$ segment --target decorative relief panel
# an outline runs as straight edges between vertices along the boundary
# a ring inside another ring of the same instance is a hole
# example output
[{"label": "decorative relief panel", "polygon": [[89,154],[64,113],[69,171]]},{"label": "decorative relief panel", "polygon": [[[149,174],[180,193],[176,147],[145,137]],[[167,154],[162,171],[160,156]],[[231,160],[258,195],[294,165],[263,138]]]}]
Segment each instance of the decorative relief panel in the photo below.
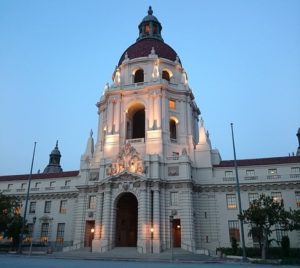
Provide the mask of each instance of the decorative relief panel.
[{"label": "decorative relief panel", "polygon": [[109,167],[106,168],[106,173],[108,176],[112,176],[116,175],[125,171],[128,171],[132,173],[143,174],[145,173],[144,163],[139,154],[136,150],[130,143],[126,143],[116,158]]},{"label": "decorative relief panel", "polygon": [[168,167],[168,176],[179,176],[179,166],[170,166],[172,167]]}]

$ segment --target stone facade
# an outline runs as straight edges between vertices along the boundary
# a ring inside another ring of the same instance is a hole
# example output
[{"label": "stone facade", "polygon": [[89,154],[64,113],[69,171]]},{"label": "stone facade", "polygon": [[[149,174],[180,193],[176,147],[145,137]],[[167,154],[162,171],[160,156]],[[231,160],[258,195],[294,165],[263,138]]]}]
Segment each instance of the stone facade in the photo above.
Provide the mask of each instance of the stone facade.
[{"label": "stone facade", "polygon": [[[32,223],[34,215],[38,220],[33,232],[33,239],[41,239],[42,223],[48,223],[47,242],[62,242],[65,250],[91,246],[94,252],[105,252],[117,246],[135,246],[140,253],[159,253],[167,249],[172,245],[197,253],[207,250],[213,251],[220,246],[230,246],[230,230],[238,234],[239,228],[234,166],[233,161],[222,161],[218,150],[213,149],[191,89],[188,84],[187,75],[176,52],[165,43],[161,36],[161,26],[150,8],[148,14],[139,25],[140,33],[138,40],[124,52],[113,75],[113,83],[105,86],[103,95],[97,103],[99,120],[95,145],[92,130],[88,139],[86,150],[82,156],[79,171],[63,172],[55,171],[32,175],[29,204],[36,201],[36,205],[29,205],[28,222]],[[258,159],[238,160],[238,166],[243,210],[247,208],[250,200],[262,193],[283,199],[287,208],[295,209],[300,207],[300,155],[296,156]],[[27,185],[28,176],[24,175],[0,176],[0,190],[6,194],[16,195],[24,199]],[[291,246],[300,247],[300,236],[299,231],[290,236]],[[253,246],[253,239],[246,236],[246,246]],[[64,224],[63,239],[58,239],[62,234],[59,224]],[[59,157],[57,165],[59,166],[60,155],[56,144],[55,151]],[[280,239],[281,233],[275,231],[274,236]],[[50,210],[45,209],[50,204],[45,201],[52,201]],[[245,224],[245,234],[249,230]]]}]

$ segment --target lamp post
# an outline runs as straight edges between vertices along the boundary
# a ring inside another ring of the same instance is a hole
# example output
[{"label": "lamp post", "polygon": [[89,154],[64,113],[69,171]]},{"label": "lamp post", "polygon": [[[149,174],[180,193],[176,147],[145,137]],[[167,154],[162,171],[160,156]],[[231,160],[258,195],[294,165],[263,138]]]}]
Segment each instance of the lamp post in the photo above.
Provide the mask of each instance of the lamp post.
[{"label": "lamp post", "polygon": [[36,217],[33,217],[32,221],[33,219],[33,224],[31,238],[30,248],[29,255],[30,256],[32,252],[33,237],[34,232],[34,228],[36,220]]},{"label": "lamp post", "polygon": [[22,245],[24,233],[25,226],[26,220],[27,209],[29,198],[30,187],[32,175],[33,166],[34,162],[35,152],[37,142],[34,142],[34,147],[33,152],[31,165],[30,172],[28,179],[28,184],[26,197],[25,202],[24,214],[23,217],[21,229],[19,236],[20,242],[19,240],[19,245],[18,252],[21,253],[22,253]]},{"label": "lamp post", "polygon": [[92,240],[91,238],[91,243],[90,252],[92,252],[92,243],[93,237],[95,230],[94,228],[91,228],[90,232],[91,230],[91,236]]},{"label": "lamp post", "polygon": [[150,228],[151,238],[151,253],[153,253],[153,242],[154,228],[152,227]]},{"label": "lamp post", "polygon": [[174,216],[172,215],[169,216],[170,222],[170,240],[171,256],[171,263],[173,260],[173,222]]},{"label": "lamp post", "polygon": [[[242,207],[241,200],[240,187],[238,173],[238,169],[236,157],[235,142],[234,138],[233,123],[231,123],[231,129],[233,148],[234,158],[234,162],[236,177],[236,184],[238,199],[239,209],[239,213],[241,216],[242,212]],[[245,244],[244,231],[243,221],[240,219],[241,232],[242,246],[242,252],[243,256],[242,258],[244,262],[247,261],[246,254]]]}]

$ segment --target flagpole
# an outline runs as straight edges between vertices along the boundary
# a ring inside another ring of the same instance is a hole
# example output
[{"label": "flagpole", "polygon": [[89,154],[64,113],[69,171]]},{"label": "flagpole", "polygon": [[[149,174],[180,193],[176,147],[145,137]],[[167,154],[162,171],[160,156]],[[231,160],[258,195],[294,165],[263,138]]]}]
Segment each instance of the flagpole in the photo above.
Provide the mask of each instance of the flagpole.
[{"label": "flagpole", "polygon": [[25,201],[25,205],[23,217],[21,230],[19,239],[20,239],[19,243],[19,247],[18,252],[21,253],[22,253],[22,244],[24,232],[26,219],[27,211],[27,209],[29,198],[30,187],[32,175],[33,166],[34,162],[35,152],[37,142],[34,142],[34,146],[32,159],[30,173],[28,179],[28,184],[26,197]]},{"label": "flagpole", "polygon": [[[238,170],[236,156],[235,144],[234,137],[233,127],[233,123],[231,123],[231,129],[232,139],[234,158],[234,162],[236,178],[236,184],[238,199],[239,209],[239,213],[241,216],[242,212],[242,209],[240,191],[240,187],[238,174]],[[243,222],[240,218],[241,233],[242,245],[243,261],[247,261],[246,256],[245,244],[244,233],[244,229]]]}]

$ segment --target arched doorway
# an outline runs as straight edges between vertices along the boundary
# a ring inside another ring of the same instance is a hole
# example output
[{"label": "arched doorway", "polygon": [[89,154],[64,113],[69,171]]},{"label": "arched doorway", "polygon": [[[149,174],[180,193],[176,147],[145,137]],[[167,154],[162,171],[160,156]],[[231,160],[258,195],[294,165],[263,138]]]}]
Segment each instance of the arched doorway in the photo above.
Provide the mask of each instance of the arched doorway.
[{"label": "arched doorway", "polygon": [[126,122],[126,138],[129,139],[134,139],[145,138],[145,108],[143,104],[139,103],[135,103],[129,108],[126,117],[127,124]]},{"label": "arched doorway", "polygon": [[116,205],[116,246],[123,247],[137,247],[137,233],[138,211],[138,202],[136,197],[131,193],[123,193],[119,198]]}]

